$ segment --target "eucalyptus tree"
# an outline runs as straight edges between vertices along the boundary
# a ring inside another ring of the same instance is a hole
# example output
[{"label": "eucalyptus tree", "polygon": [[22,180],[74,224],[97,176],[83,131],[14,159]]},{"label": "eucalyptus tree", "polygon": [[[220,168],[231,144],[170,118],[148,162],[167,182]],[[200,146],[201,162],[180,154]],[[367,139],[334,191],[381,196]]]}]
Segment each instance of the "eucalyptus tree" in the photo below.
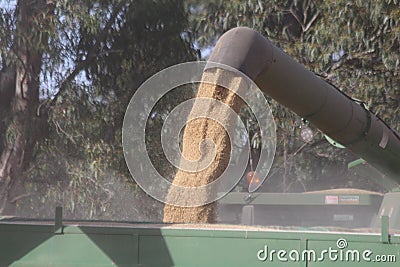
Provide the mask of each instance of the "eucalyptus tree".
[{"label": "eucalyptus tree", "polygon": [[111,198],[132,198],[130,194],[121,192],[126,186],[135,194],[134,182],[130,188],[121,179],[130,180],[124,163],[121,145],[121,126],[126,105],[138,86],[147,78],[159,70],[170,65],[197,58],[187,30],[187,17],[182,1],[176,0],[169,1],[163,0],[148,1],[144,0],[66,0],[56,1],[48,0],[18,1],[4,0],[0,5],[0,214],[12,214],[26,212],[31,216],[50,216],[52,211],[44,210],[44,203],[63,204],[67,215],[89,218],[99,214],[110,217],[120,209],[112,204]]}]

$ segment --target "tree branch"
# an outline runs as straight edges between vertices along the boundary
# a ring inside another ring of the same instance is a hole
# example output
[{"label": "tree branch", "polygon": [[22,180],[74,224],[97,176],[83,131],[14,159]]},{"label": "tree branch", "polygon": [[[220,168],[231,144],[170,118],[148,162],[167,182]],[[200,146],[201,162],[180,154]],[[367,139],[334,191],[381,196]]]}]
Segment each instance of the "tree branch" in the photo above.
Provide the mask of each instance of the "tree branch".
[{"label": "tree branch", "polygon": [[12,203],[16,203],[17,201],[22,199],[28,197],[35,195],[34,193],[24,193],[26,194],[22,194],[17,196],[13,198],[8,202]]},{"label": "tree branch", "polygon": [[289,10],[290,14],[294,17],[301,27],[303,32],[303,33],[307,32],[318,17],[319,15],[319,11],[317,11],[307,24],[307,14],[309,7],[310,9],[311,1],[308,1],[308,3],[304,11],[303,16],[303,21],[302,21],[293,8],[294,4],[291,5]]},{"label": "tree branch", "polygon": [[323,77],[328,78],[330,75],[328,73],[336,70],[340,68],[344,65],[348,63],[350,61],[356,59],[361,59],[366,57],[374,53],[375,53],[375,49],[367,49],[369,50],[359,52],[354,54],[343,57],[337,62],[331,65],[324,71],[323,76]]},{"label": "tree branch", "polygon": [[[55,105],[58,99],[66,90],[71,82],[75,79],[77,75],[94,61],[98,57],[100,52],[99,47],[92,47],[88,52],[87,56],[85,60],[79,62],[75,68],[65,79],[60,85],[57,93],[51,101],[49,101],[47,107],[51,107]],[[112,14],[103,29],[99,33],[95,39],[98,40],[97,45],[98,46],[107,38],[109,31],[113,25],[118,15],[122,9],[126,5],[126,1],[121,1],[115,8]]]},{"label": "tree branch", "polygon": [[4,153],[2,153],[2,155],[0,159],[0,181],[6,178],[6,169],[8,165],[9,167],[9,162],[12,154],[14,150],[14,148],[13,144],[9,144],[8,147]]},{"label": "tree branch", "polygon": [[294,4],[293,3],[290,7],[289,11],[292,16],[294,17],[301,27],[304,33],[304,25],[303,23],[294,10],[293,7]]},{"label": "tree branch", "polygon": [[318,17],[319,15],[319,11],[317,11],[311,19],[306,26],[304,30],[304,32],[307,32]]},{"label": "tree branch", "polygon": [[307,15],[308,11],[311,6],[311,0],[308,0],[307,3],[306,7],[304,8],[303,15],[303,24],[305,25],[307,22]]}]

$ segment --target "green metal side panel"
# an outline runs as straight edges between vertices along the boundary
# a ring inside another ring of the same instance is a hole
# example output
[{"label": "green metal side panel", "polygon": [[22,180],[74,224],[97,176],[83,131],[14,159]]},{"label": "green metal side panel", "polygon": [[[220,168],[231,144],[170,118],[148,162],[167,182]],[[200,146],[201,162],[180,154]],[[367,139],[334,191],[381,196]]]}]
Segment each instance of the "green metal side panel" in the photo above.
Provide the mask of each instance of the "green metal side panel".
[{"label": "green metal side panel", "polygon": [[53,227],[35,229],[35,226],[13,226],[9,227],[0,225],[0,266],[107,266],[114,266],[117,261],[119,266],[134,266],[137,262],[137,256],[133,253],[138,251],[138,247],[137,236],[130,234],[108,233],[105,228],[102,233],[84,233],[78,228],[74,228],[74,233],[52,234]]},{"label": "green metal side panel", "polygon": [[[155,225],[148,225],[96,226],[84,225],[63,227],[62,231],[54,233],[54,225],[43,225],[0,223],[0,266],[138,266],[165,267],[213,266],[217,267],[230,266],[304,266],[336,266],[399,266],[400,237],[391,235],[389,242],[384,243],[380,234],[340,233],[296,231],[285,231],[262,229],[229,228],[217,226],[213,228],[208,227],[198,228],[191,226],[166,228]],[[339,259],[331,260],[328,254],[321,251],[331,249],[352,256],[352,250],[366,251],[370,250],[372,254],[368,254],[370,261],[363,260],[348,262]],[[390,262],[383,263],[375,261],[374,255],[394,255]],[[345,247],[339,249],[338,244],[340,240],[346,243]],[[316,258],[307,258],[311,250],[315,253]],[[326,255],[322,262],[318,260],[322,255]],[[297,251],[299,255],[298,259],[293,251]],[[301,258],[305,250],[305,259]]]},{"label": "green metal side panel", "polygon": [[[140,246],[141,250],[140,255],[144,261],[140,262],[146,266],[161,266],[159,260],[161,258],[171,259],[175,266],[259,266],[261,262],[257,259],[256,254],[259,249],[264,247],[265,240],[261,239],[230,238],[229,236],[223,237],[197,237],[155,236],[146,236],[141,238]],[[289,248],[296,249],[300,249],[300,240],[288,240],[270,239],[269,242],[275,247],[279,249]],[[303,266],[298,262],[287,263],[283,262],[278,262],[273,266]]]}]

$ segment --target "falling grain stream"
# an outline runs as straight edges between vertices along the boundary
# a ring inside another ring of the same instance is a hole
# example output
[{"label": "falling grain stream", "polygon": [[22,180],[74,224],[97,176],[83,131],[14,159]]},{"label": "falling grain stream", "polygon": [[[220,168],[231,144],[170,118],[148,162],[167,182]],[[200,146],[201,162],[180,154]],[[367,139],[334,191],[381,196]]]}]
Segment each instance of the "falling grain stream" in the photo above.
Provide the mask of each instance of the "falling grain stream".
[{"label": "falling grain stream", "polygon": [[[179,169],[173,181],[174,185],[186,187],[201,187],[217,179],[224,171],[228,165],[230,156],[231,146],[231,142],[227,133],[224,128],[235,127],[236,117],[212,103],[206,105],[204,102],[196,101],[191,111],[191,115],[196,114],[200,109],[207,114],[217,113],[222,119],[221,124],[214,120],[209,118],[199,118],[188,121],[184,130],[182,150],[182,156],[189,160],[193,161],[195,166],[190,166],[196,169],[196,164],[200,164],[200,158],[209,156],[211,151],[215,148],[215,156],[207,167],[195,172],[189,172]],[[237,74],[217,68],[205,71],[196,97],[211,98],[222,102],[238,113],[243,103],[241,99],[235,92],[246,90],[247,86],[245,79]],[[180,203],[187,203],[187,205],[177,206],[166,204],[164,208],[164,222],[171,223],[210,223],[214,222],[216,206],[215,202],[201,206],[195,207],[181,207],[184,206],[189,206],[194,198],[202,200],[205,202],[218,192],[212,192],[205,190],[199,190],[200,193],[194,195],[182,193],[182,191],[171,188],[168,193],[167,202],[171,203],[178,198]],[[200,147],[201,140],[209,139],[213,141],[215,147],[205,146]],[[221,81],[230,90],[215,84],[221,84]]]}]

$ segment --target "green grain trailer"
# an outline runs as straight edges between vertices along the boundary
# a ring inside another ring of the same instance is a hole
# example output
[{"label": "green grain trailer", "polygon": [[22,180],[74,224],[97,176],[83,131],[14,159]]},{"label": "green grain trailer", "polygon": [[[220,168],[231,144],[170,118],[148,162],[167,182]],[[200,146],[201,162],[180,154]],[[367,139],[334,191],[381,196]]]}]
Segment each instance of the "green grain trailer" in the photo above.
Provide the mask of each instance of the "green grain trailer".
[{"label": "green grain trailer", "polygon": [[[224,34],[218,42],[211,56],[210,61],[224,64],[241,71],[253,80],[266,93],[318,127],[321,131],[357,154],[388,177],[393,191],[384,195],[368,192],[326,191],[296,194],[230,193],[219,202],[223,210],[219,219],[226,224],[201,225],[187,224],[150,224],[123,222],[113,222],[63,221],[61,208],[56,208],[55,219],[50,221],[7,218],[0,219],[0,266],[208,266],[325,266],[400,266],[400,216],[399,211],[400,195],[395,190],[400,179],[400,144],[398,135],[370,111],[315,75],[293,60],[255,31],[247,28],[235,28]],[[216,67],[211,62],[206,68]]]}]

